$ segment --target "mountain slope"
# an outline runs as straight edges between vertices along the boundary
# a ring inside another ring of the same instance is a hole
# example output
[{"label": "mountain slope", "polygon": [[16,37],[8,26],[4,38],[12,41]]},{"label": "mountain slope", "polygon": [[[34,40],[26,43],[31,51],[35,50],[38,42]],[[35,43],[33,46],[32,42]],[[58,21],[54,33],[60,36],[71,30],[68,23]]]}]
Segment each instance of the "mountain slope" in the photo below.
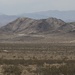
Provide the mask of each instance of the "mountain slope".
[{"label": "mountain slope", "polygon": [[61,32],[71,33],[75,32],[75,22],[70,22],[72,23],[67,23],[60,27],[59,28],[58,30],[63,31]]}]

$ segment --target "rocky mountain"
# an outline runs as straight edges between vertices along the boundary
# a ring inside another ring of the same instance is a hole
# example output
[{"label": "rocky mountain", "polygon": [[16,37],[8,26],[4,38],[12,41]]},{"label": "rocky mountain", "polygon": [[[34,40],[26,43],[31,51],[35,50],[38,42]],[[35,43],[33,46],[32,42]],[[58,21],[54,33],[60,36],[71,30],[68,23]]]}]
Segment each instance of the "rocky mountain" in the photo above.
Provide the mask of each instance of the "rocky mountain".
[{"label": "rocky mountain", "polygon": [[14,33],[27,34],[33,34],[46,33],[51,33],[57,30],[59,30],[57,29],[61,27],[66,24],[65,23],[65,22],[59,19],[53,18],[42,19],[38,20],[29,18],[19,18],[14,21],[8,24],[7,25],[0,28],[0,32],[5,33]]},{"label": "rocky mountain", "polygon": [[14,21],[7,24],[7,25],[0,28],[0,33],[6,33],[10,34],[8,33],[12,34],[10,33],[24,34],[39,34],[42,33],[40,34],[44,33],[48,34],[53,33],[57,33],[55,32],[60,33],[70,33],[75,31],[75,22],[73,22],[67,23],[60,19],[54,18],[40,19],[39,20],[28,18],[19,18]]}]

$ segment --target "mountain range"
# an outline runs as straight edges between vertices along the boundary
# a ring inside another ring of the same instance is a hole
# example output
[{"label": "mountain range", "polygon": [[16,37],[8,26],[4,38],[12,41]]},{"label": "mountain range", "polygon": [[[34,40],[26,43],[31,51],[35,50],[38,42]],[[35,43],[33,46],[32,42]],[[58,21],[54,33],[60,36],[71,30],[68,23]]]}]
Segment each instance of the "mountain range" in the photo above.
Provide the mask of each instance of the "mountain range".
[{"label": "mountain range", "polygon": [[27,17],[35,19],[44,19],[49,17],[53,17],[56,18],[61,19],[66,22],[71,22],[75,21],[75,10],[65,11],[51,10],[47,11],[43,11],[39,12],[27,13],[16,15],[8,15],[0,13],[0,26],[3,26],[9,23],[10,22],[11,22],[20,17]]},{"label": "mountain range", "polygon": [[[0,42],[41,42],[54,43],[52,42],[57,43],[55,42],[64,43],[74,43],[75,41],[75,20],[74,22],[75,18],[74,20],[75,16],[75,12],[74,14],[75,11],[43,11],[45,12],[40,12],[25,14],[19,15],[13,16],[15,15],[5,15],[1,13],[0,14],[0,27],[1,25],[0,30]],[[27,17],[24,17],[25,16]]]},{"label": "mountain range", "polygon": [[53,18],[42,19],[38,20],[29,18],[19,18],[14,21],[10,23],[5,26],[1,27],[0,30],[2,33],[15,33],[20,34],[18,33],[23,34],[32,34],[45,33],[49,33],[53,32],[57,30],[62,26],[66,24],[65,22],[59,19]]},{"label": "mountain range", "polygon": [[60,33],[68,33],[75,32],[75,22],[71,22],[67,23],[60,19],[54,18],[41,19],[37,20],[38,19],[24,18],[19,18],[15,20],[16,21],[11,22],[6,25],[1,27],[0,29],[0,33],[5,33],[12,34],[16,33],[14,34],[44,34],[57,33],[55,32]]},{"label": "mountain range", "polygon": [[20,16],[25,17],[27,17],[37,19],[44,19],[50,17],[58,18],[64,20],[66,22],[71,22],[75,21],[75,10],[63,11],[54,10],[50,10],[48,11],[44,11],[32,13],[25,13],[20,15]]}]

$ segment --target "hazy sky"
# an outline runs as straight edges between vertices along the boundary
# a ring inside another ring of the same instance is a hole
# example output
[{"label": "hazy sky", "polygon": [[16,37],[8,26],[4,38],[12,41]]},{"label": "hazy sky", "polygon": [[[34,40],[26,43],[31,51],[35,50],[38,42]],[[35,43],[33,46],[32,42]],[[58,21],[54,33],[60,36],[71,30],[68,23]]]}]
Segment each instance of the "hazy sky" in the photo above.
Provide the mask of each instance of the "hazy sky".
[{"label": "hazy sky", "polygon": [[10,14],[16,14],[27,13],[30,12],[28,13],[33,12],[41,11],[50,10],[75,10],[75,0],[0,0],[0,11],[1,13]]}]

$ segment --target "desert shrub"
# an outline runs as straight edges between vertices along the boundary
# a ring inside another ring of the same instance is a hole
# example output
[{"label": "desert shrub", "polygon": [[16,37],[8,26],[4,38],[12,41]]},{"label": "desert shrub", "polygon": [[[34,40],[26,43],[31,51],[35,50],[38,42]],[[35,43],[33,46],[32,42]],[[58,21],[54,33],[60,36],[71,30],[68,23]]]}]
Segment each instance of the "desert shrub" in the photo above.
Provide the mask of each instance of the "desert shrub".
[{"label": "desert shrub", "polygon": [[59,67],[60,74],[61,73],[65,75],[75,75],[75,64],[70,63],[70,64],[63,65]]},{"label": "desert shrub", "polygon": [[37,73],[40,75],[42,74],[43,75],[60,75],[60,72],[57,67],[53,66],[54,67],[48,67],[42,68],[44,67],[37,69]]},{"label": "desert shrub", "polygon": [[75,75],[75,64],[73,64],[69,63],[71,64],[62,65],[58,67],[54,66],[50,67],[38,67],[36,70],[37,75]]},{"label": "desert shrub", "polygon": [[21,70],[19,66],[11,65],[6,65],[2,67],[3,73],[5,75],[21,75],[22,71],[22,68]]}]

